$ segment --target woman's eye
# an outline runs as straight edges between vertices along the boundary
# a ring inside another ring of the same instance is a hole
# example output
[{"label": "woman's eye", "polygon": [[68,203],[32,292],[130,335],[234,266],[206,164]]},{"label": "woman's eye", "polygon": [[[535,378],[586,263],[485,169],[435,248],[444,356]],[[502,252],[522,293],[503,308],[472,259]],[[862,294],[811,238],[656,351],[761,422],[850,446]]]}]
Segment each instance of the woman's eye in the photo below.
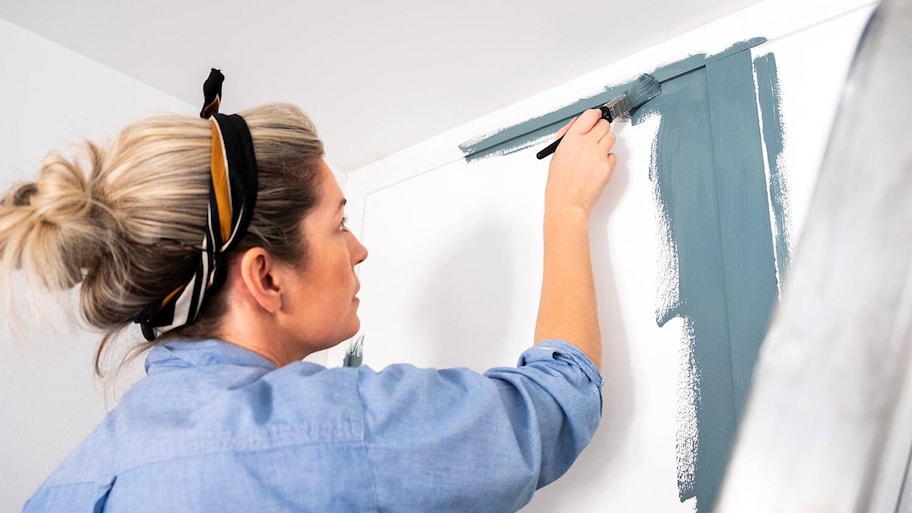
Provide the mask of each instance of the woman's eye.
[{"label": "woman's eye", "polygon": [[347,231],[347,227],[348,219],[347,217],[343,217],[339,226],[340,230]]}]

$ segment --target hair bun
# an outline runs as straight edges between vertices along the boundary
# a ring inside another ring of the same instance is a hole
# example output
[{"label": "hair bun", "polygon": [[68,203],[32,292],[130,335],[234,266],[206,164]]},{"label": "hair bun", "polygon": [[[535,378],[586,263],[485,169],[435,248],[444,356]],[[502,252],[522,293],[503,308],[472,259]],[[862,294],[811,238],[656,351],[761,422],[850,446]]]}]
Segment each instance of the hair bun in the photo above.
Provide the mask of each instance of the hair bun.
[{"label": "hair bun", "polygon": [[[0,255],[4,261],[12,262],[16,267],[26,269],[46,287],[64,289],[71,288],[82,281],[84,270],[92,266],[101,255],[107,233],[98,214],[98,202],[93,199],[85,174],[76,162],[68,160],[58,154],[50,154],[43,163],[37,182],[23,184],[9,192],[2,202],[0,220]],[[93,167],[99,167],[103,156],[97,147],[90,145],[89,154]]]},{"label": "hair bun", "polygon": [[12,206],[28,206],[30,198],[37,190],[37,186],[34,182],[21,185],[9,194],[9,201]]}]

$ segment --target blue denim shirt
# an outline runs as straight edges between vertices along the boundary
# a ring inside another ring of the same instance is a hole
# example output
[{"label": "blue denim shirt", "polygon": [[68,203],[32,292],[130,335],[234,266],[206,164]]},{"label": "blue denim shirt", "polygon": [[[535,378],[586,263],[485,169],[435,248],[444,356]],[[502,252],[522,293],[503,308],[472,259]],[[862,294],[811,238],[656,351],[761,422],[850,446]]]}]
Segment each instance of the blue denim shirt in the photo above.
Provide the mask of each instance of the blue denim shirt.
[{"label": "blue denim shirt", "polygon": [[25,512],[287,512],[495,512],[516,511],[530,500],[534,490],[560,477],[591,440],[601,417],[601,377],[586,355],[565,341],[546,341],[524,352],[517,368],[494,368],[483,375],[466,369],[421,369],[408,365],[395,365],[378,372],[367,367],[331,369],[301,361],[280,368],[255,353],[219,340],[174,342],[153,348],[146,360],[147,376],[132,387],[92,434],[62,463],[25,505]]}]

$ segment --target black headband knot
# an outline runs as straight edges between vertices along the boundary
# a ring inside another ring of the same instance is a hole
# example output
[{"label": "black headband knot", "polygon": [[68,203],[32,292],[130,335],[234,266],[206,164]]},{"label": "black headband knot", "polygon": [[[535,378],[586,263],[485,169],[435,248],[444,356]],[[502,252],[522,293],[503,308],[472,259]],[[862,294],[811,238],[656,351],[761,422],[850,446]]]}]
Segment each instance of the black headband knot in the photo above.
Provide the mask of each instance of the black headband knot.
[{"label": "black headband knot", "polygon": [[237,114],[227,115],[218,113],[221,100],[221,88],[224,77],[219,70],[213,68],[203,86],[205,101],[199,117],[210,119],[212,129],[212,157],[210,167],[210,192],[208,205],[207,228],[200,252],[200,259],[192,277],[162,300],[149,306],[136,320],[141,326],[144,337],[151,342],[158,334],[191,324],[197,317],[207,297],[212,295],[225,281],[227,266],[226,253],[234,248],[246,233],[253,214],[258,188],[257,166],[252,138],[245,120]]},{"label": "black headband knot", "polygon": [[218,112],[220,106],[222,90],[222,84],[224,80],[224,76],[218,69],[212,68],[209,76],[203,84],[204,104],[200,113],[200,117],[205,119]]}]

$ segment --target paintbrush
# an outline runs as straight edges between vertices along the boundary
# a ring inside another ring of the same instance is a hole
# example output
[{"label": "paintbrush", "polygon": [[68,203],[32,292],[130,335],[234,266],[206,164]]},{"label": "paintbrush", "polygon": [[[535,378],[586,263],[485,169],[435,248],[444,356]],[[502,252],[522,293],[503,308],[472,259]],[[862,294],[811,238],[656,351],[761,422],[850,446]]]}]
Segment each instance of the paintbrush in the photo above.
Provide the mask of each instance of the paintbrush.
[{"label": "paintbrush", "polygon": [[[643,74],[623,93],[597,108],[602,112],[602,118],[611,122],[617,119],[628,119],[634,110],[638,108],[648,101],[658,96],[661,92],[661,86],[657,79],[648,74]],[[554,153],[564,136],[562,136],[537,153],[536,158],[542,159]]]}]

